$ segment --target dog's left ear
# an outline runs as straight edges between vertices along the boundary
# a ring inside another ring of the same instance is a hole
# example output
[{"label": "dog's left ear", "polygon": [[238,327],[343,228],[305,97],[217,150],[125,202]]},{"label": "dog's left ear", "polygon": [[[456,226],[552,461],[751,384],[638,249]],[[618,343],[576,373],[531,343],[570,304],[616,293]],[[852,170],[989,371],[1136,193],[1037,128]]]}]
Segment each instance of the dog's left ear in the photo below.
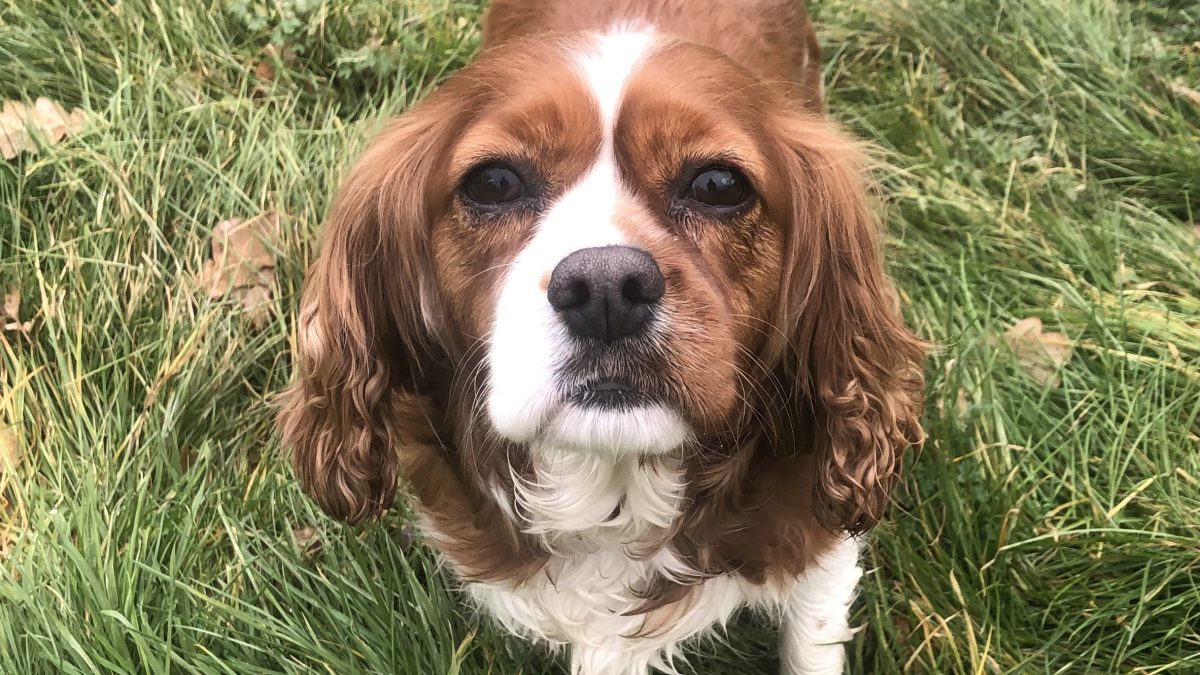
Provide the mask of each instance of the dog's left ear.
[{"label": "dog's left ear", "polygon": [[435,195],[445,191],[432,184],[452,133],[454,113],[435,96],[391,123],[373,142],[343,182],[324,227],[321,253],[307,274],[297,326],[296,382],[286,394],[279,421],[285,445],[291,450],[294,469],[305,491],[329,514],[355,522],[389,508],[395,495],[399,462],[393,436],[393,404],[399,392],[421,393],[422,381],[435,371],[437,343],[432,336],[425,302],[434,298],[429,240]]},{"label": "dog's left ear", "polygon": [[923,404],[923,363],[927,345],[903,324],[896,295],[884,272],[879,239],[879,225],[864,176],[866,164],[863,150],[832,123],[816,116],[798,113],[781,119],[777,137],[783,139],[782,160],[789,172],[788,201],[779,217],[793,228],[785,233],[784,280],[779,312],[781,326],[791,343],[781,348],[782,384],[792,386],[789,416],[801,423],[796,442],[817,452],[817,474],[814,481],[814,508],[820,523],[833,530],[857,533],[870,529],[882,517],[890,502],[890,491],[899,475],[905,449],[924,440],[919,418]]}]

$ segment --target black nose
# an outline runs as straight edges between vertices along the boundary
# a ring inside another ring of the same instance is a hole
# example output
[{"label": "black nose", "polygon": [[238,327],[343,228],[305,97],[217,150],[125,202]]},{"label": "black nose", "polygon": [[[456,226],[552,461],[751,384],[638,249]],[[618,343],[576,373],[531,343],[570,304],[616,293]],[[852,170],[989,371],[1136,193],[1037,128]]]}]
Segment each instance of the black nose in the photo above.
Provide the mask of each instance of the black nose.
[{"label": "black nose", "polygon": [[608,344],[642,330],[651,317],[654,307],[664,294],[665,282],[656,261],[646,251],[624,246],[609,246],[578,250],[561,260],[551,275],[547,293],[549,302],[562,317],[571,332],[577,336],[598,339]]}]

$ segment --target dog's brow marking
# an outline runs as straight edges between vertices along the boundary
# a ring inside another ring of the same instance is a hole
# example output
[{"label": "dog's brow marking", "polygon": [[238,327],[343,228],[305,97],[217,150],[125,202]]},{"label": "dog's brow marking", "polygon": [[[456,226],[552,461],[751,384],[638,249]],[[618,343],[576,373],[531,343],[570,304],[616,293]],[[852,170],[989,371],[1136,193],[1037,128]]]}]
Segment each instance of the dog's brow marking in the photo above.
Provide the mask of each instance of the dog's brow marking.
[{"label": "dog's brow marking", "polygon": [[616,117],[626,84],[635,72],[653,43],[652,35],[647,31],[621,27],[599,36],[591,49],[580,54],[577,61],[584,78],[596,99],[604,126],[605,144],[611,151],[611,139]]}]

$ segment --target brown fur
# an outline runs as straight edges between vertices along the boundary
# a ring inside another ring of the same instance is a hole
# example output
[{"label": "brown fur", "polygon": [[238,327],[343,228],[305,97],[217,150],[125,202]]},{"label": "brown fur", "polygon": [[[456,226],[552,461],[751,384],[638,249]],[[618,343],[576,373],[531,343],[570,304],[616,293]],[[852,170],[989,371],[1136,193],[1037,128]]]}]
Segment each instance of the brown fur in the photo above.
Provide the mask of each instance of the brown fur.
[{"label": "brown fur", "polygon": [[[478,161],[498,156],[525,162],[543,179],[538,198],[548,204],[588,168],[601,142],[598,116],[564,58],[575,30],[606,27],[612,19],[649,18],[682,40],[662,44],[628,86],[613,142],[627,190],[617,225],[658,260],[668,284],[664,304],[672,322],[668,348],[639,355],[655,375],[627,374],[661,393],[697,429],[697,440],[683,450],[690,505],[667,537],[701,578],[736,572],[758,583],[798,574],[843,531],[864,532],[883,516],[907,446],[920,442],[923,343],[902,324],[881,261],[876,220],[862,177],[862,153],[835,125],[820,116],[819,54],[802,2],[763,0],[733,13],[732,3],[642,2],[556,2],[496,0],[487,21],[485,53],[424,102],[389,126],[364,155],[342,185],[325,229],[322,253],[306,284],[298,325],[297,379],[279,421],[304,489],[329,513],[356,522],[390,506],[399,476],[404,476],[437,546],[467,579],[520,582],[539,570],[549,554],[505,515],[488,492],[494,484],[511,495],[511,472],[528,472],[526,451],[491,432],[481,403],[493,293],[512,258],[530,236],[532,218],[518,214],[481,222],[453,196],[463,174]],[[716,160],[736,163],[756,186],[757,202],[734,223],[713,223],[672,213],[667,191],[683,164]],[[646,610],[668,618],[685,601],[687,586],[662,582],[647,590]]]},{"label": "brown fur", "polygon": [[823,108],[820,47],[803,0],[740,0],[736,2],[700,2],[696,0],[623,0],[551,2],[544,0],[493,0],[484,24],[484,48],[542,33],[571,33],[590,30],[602,30],[614,24],[650,23],[663,35],[680,37],[692,43],[711,48],[751,71],[757,79],[769,84],[812,110],[819,111]]}]

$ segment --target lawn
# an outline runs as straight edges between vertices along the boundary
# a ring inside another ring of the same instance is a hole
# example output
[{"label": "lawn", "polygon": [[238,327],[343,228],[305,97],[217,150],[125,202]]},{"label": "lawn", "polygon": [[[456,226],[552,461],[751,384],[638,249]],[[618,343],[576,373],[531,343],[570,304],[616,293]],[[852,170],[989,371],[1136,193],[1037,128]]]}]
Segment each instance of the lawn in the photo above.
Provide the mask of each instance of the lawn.
[{"label": "lawn", "polygon": [[[48,98],[84,112],[83,128],[0,163],[0,291],[17,290],[21,309],[0,334],[0,669],[1,673],[563,673],[561,659],[505,637],[469,609],[419,537],[409,545],[402,509],[356,528],[328,520],[299,492],[272,426],[277,394],[288,382],[299,288],[336,181],[382,119],[401,111],[469,58],[478,45],[479,5],[438,0],[0,0],[0,101]],[[852,672],[1200,672],[1200,92],[1200,5],[1193,0],[816,0],[832,114],[874,144],[890,234],[887,254],[910,324],[938,346],[927,368],[927,445],[911,461],[893,516],[873,534],[855,622],[864,627],[849,647]],[[252,312],[231,296],[196,291],[219,221],[277,212],[281,223],[262,273],[272,297]],[[773,632],[747,614],[718,643],[700,645],[687,668],[696,673],[773,673]]]}]

